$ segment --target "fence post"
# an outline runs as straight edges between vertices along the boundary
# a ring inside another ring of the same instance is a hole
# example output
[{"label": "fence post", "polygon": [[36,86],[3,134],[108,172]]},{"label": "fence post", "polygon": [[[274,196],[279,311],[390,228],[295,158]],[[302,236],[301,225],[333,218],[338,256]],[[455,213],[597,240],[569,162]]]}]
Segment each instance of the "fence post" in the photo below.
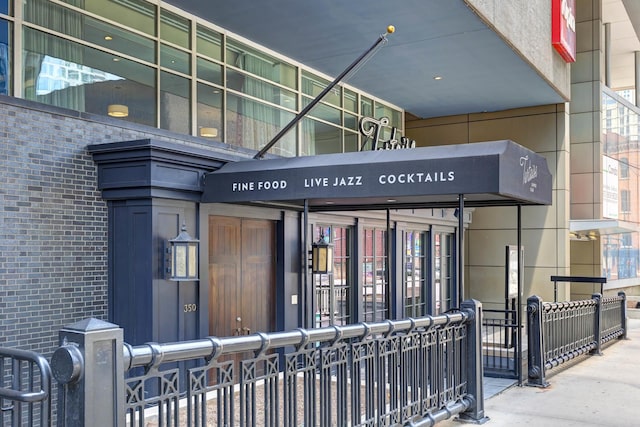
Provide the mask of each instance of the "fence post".
[{"label": "fence post", "polygon": [[477,424],[482,424],[490,419],[484,415],[483,371],[482,348],[482,303],[476,300],[466,300],[461,303],[461,311],[470,314],[471,321],[468,325],[467,330],[467,350],[464,362],[467,368],[467,390],[473,397],[470,407],[466,410],[460,413],[458,417],[461,421],[470,422]]},{"label": "fence post", "polygon": [[594,340],[596,344],[596,349],[595,347],[589,354],[602,355],[601,349],[602,343],[602,333],[601,329],[603,324],[602,319],[602,295],[598,293],[592,295],[592,299],[596,299],[596,308],[594,323]]},{"label": "fence post", "polygon": [[621,326],[623,330],[623,335],[619,338],[627,340],[627,303],[626,296],[625,292],[619,290],[618,295],[618,296],[622,298],[621,305],[622,303],[621,312]]},{"label": "fence post", "polygon": [[52,372],[59,384],[58,403],[58,426],[65,427],[96,426],[121,427],[125,425],[124,412],[123,330],[116,325],[96,319],[87,319],[64,327],[59,333],[60,346],[54,353],[51,360]]},{"label": "fence post", "polygon": [[526,385],[540,387],[546,387],[550,385],[545,378],[544,342],[543,331],[543,300],[538,296],[534,295],[527,299],[527,324],[528,346],[528,381]]}]

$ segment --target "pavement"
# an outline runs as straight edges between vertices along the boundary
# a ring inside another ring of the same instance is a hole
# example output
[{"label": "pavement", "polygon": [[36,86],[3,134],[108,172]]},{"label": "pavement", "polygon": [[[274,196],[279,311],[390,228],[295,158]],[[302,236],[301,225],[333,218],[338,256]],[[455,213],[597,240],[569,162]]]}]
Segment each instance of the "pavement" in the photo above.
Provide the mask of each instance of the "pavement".
[{"label": "pavement", "polygon": [[[628,331],[626,340],[617,340],[603,349],[602,355],[584,356],[568,363],[566,367],[557,367],[547,371],[547,380],[550,385],[544,389],[525,385],[519,386],[512,382],[499,381],[492,384],[490,379],[485,379],[485,414],[489,419],[485,426],[490,427],[527,425],[549,427],[598,426],[613,426],[617,427],[640,426],[640,319],[628,319]],[[462,423],[455,420],[448,420],[437,424],[438,427],[460,427]],[[504,389],[496,390],[502,384]]]}]

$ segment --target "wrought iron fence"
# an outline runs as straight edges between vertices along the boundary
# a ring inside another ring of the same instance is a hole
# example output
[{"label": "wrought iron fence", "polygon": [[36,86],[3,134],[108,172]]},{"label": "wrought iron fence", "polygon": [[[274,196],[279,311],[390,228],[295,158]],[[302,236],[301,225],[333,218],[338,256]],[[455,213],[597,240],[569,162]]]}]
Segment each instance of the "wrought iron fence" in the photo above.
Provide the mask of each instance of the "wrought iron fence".
[{"label": "wrought iron fence", "polygon": [[9,348],[0,348],[0,425],[19,426],[49,426],[52,412],[51,403],[51,372],[49,364],[45,358],[35,352]]},{"label": "wrought iron fence", "polygon": [[483,360],[484,376],[519,379],[521,360],[521,356],[518,339],[518,330],[520,327],[517,316],[517,310],[483,310],[482,336],[483,344]]},{"label": "wrought iron fence", "polygon": [[533,296],[527,299],[528,355],[528,385],[547,387],[546,371],[565,363],[579,356],[590,353],[600,353],[602,345],[616,338],[626,338],[626,295],[622,291],[616,297],[604,298],[599,294],[594,294],[591,300],[545,303],[539,296]]},{"label": "wrought iron fence", "polygon": [[[459,311],[438,316],[313,329],[218,338],[163,344],[152,343],[134,347],[119,343],[115,337],[113,346],[104,345],[101,354],[93,354],[87,340],[105,342],[105,338],[93,331],[76,340],[84,346],[74,346],[71,332],[77,333],[80,328],[76,325],[60,335],[71,345],[56,351],[69,353],[57,360],[84,360],[83,370],[91,369],[96,357],[109,360],[124,383],[125,396],[122,402],[115,402],[114,425],[227,426],[250,426],[351,425],[356,426],[431,425],[456,415],[463,420],[483,421],[482,365],[480,355],[481,304],[466,300]],[[67,390],[80,388],[87,375],[70,375],[61,379]],[[88,402],[72,402],[67,398],[67,405],[76,409],[73,413],[96,406]],[[125,349],[120,355],[105,350],[119,345]],[[121,386],[107,379],[102,385],[117,390]],[[82,357],[73,357],[74,347],[84,352]],[[69,395],[70,399],[86,399],[92,396]],[[100,381],[97,371],[93,371],[93,382]],[[94,421],[85,417],[84,426]],[[93,415],[80,413],[80,418]]]}]

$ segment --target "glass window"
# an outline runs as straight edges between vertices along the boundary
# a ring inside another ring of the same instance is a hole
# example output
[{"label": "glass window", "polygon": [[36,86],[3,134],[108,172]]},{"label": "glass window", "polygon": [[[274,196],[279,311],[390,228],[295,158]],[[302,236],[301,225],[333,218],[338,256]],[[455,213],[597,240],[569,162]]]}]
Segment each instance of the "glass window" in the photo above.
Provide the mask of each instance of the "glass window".
[{"label": "glass window", "polygon": [[292,89],[297,89],[295,67],[284,62],[280,59],[271,56],[232,40],[227,40],[227,55],[226,60],[227,64],[235,67],[276,83],[286,86]]},{"label": "glass window", "polygon": [[11,46],[12,24],[6,20],[0,19],[0,94],[5,95],[11,95],[11,83],[12,72],[11,56],[12,58],[10,47]]},{"label": "glass window", "polygon": [[197,24],[196,45],[197,53],[222,62],[222,45],[221,36],[219,33]]},{"label": "glass window", "polygon": [[255,97],[291,109],[296,109],[296,93],[248,75],[231,69],[227,69],[227,88]]},{"label": "glass window", "polygon": [[144,0],[130,0],[124,1],[102,0],[60,0],[66,3],[83,9],[117,23],[127,28],[132,28],[150,35],[156,36],[156,6]]},{"label": "glass window", "polygon": [[162,72],[160,80],[160,128],[172,131],[186,134],[190,134],[190,95],[190,80],[167,72]]},{"label": "glass window", "polygon": [[628,190],[621,190],[620,194],[621,198],[621,212],[625,213],[630,212],[631,212],[631,202],[630,191]]},{"label": "glass window", "polygon": [[333,244],[333,274],[317,274],[313,277],[316,294],[316,312],[315,327],[323,327],[331,325],[345,325],[353,322],[352,314],[352,298],[354,285],[351,273],[351,266],[350,243],[351,233],[349,228],[329,225],[315,226],[313,237],[314,242],[322,238],[328,243]]},{"label": "glass window", "polygon": [[[309,116],[313,117],[332,123],[336,125],[341,125],[341,112],[336,108],[322,103],[318,103],[313,107],[309,113]],[[307,98],[303,98],[303,102],[304,108],[311,103],[311,99]]]},{"label": "glass window", "polygon": [[73,37],[87,41],[94,44],[132,56],[141,60],[153,63],[155,62],[155,42],[138,34],[87,16],[75,11],[45,0],[28,0],[25,4],[25,19],[33,23]]},{"label": "glass window", "polygon": [[301,124],[302,128],[301,145],[302,155],[309,155],[333,153],[338,153],[342,152],[342,144],[341,140],[342,130],[334,126],[311,119],[303,119]]},{"label": "glass window", "polygon": [[350,132],[348,131],[344,131],[344,152],[355,152],[359,150],[359,137],[357,133]]},{"label": "glass window", "polygon": [[403,129],[402,117],[401,112],[397,110],[387,106],[379,102],[375,102],[375,118],[385,117],[389,118],[389,127],[395,127],[399,129]]},{"label": "glass window", "polygon": [[160,31],[160,37],[162,40],[187,49],[190,49],[190,21],[186,18],[163,9],[161,10]]},{"label": "glass window", "polygon": [[208,82],[217,84],[222,86],[222,66],[218,64],[211,61],[206,60],[202,58],[197,58],[197,78]]},{"label": "glass window", "polygon": [[[311,97],[312,98],[316,98],[331,82],[308,72],[303,70],[302,73],[302,93]],[[340,107],[342,104],[341,99],[341,87],[337,85],[322,98],[322,101]]]},{"label": "glass window", "polygon": [[124,120],[156,127],[155,96],[155,69],[100,51],[25,27],[24,31],[23,74],[24,98],[51,105],[103,115],[107,114],[109,105],[127,106],[128,112],[120,116]]},{"label": "glass window", "polygon": [[184,51],[162,44],[160,51],[160,65],[162,66],[184,74],[190,74],[190,54]]},{"label": "glass window", "polygon": [[220,89],[200,83],[198,83],[197,96],[197,117],[198,135],[217,140],[223,140],[223,127],[222,92]]},{"label": "glass window", "polygon": [[387,258],[387,235],[386,230],[375,228],[365,228],[363,238],[363,293],[362,297],[363,305],[363,321],[380,321],[389,318],[389,288],[387,280],[386,268]]},{"label": "glass window", "polygon": [[453,271],[454,267],[453,256],[453,249],[454,233],[436,232],[434,236],[433,263],[432,267],[434,274],[433,276],[434,290],[432,313],[434,315],[440,314],[452,308],[453,282]]},{"label": "glass window", "polygon": [[349,129],[356,131],[359,131],[358,122],[358,117],[352,114],[346,113],[345,111],[344,116],[344,126]]},{"label": "glass window", "polygon": [[425,269],[427,233],[426,231],[414,230],[409,230],[404,232],[404,241],[403,262],[404,270],[403,274],[405,293],[405,302],[404,306],[406,317],[421,317],[429,314],[427,308],[428,299],[426,273]]},{"label": "glass window", "polygon": [[[281,109],[233,94],[229,93],[227,97],[226,122],[226,142],[230,144],[257,150],[261,149],[276,135],[279,130],[293,119],[294,114]],[[291,157],[296,155],[295,133],[291,131],[284,135],[269,152],[274,154]]]},{"label": "glass window", "polygon": [[0,14],[11,15],[12,15],[12,9],[11,11],[12,3],[14,2],[7,0],[0,0]]},{"label": "glass window", "polygon": [[361,100],[361,104],[360,102],[361,108],[360,115],[366,117],[373,117],[373,100],[363,96],[360,97]]},{"label": "glass window", "polygon": [[620,173],[620,178],[629,178],[629,167],[628,158],[624,157],[623,157],[619,159]]},{"label": "glass window", "polygon": [[358,113],[357,93],[345,88],[344,91],[344,109],[353,113]]}]

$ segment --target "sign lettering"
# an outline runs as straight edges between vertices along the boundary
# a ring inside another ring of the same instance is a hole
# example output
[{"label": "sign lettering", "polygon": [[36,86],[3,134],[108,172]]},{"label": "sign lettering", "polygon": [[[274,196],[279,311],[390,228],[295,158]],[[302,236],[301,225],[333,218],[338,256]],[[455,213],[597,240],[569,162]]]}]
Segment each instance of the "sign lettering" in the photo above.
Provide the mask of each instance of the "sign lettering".
[{"label": "sign lettering", "polygon": [[415,148],[416,144],[415,141],[403,136],[398,141],[397,136],[397,128],[391,126],[391,134],[389,140],[381,140],[382,129],[389,126],[389,120],[387,117],[383,117],[379,120],[368,117],[364,117],[360,120],[359,127],[361,134],[366,137],[360,149],[362,151],[370,139],[371,141],[371,150],[383,150],[406,149]]},{"label": "sign lettering", "polygon": [[576,58],[576,31],[575,4],[576,0],[552,0],[552,45],[566,62],[575,62]]}]

